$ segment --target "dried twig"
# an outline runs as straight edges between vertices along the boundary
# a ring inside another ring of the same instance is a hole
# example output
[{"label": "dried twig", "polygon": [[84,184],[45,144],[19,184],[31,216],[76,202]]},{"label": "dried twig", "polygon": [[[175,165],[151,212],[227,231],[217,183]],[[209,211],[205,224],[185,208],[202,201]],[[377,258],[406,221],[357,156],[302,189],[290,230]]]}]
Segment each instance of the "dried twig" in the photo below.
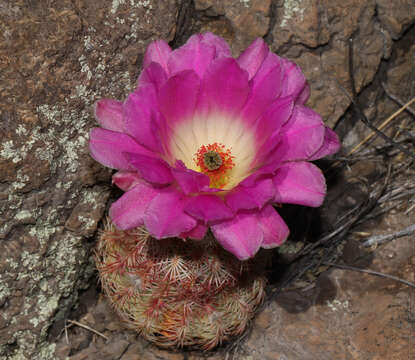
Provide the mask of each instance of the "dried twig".
[{"label": "dried twig", "polygon": [[382,273],[370,270],[358,268],[350,266],[344,265],[328,262],[324,262],[323,265],[331,266],[336,267],[341,269],[355,271],[386,278],[391,279],[395,281],[397,281],[411,287],[415,288],[415,284],[405,280],[392,275]]},{"label": "dried twig", "polygon": [[92,332],[102,337],[106,340],[108,340],[108,337],[96,330],[92,328],[87,325],[86,325],[74,320],[66,320],[70,323],[74,325],[76,325]]},{"label": "dried twig", "polygon": [[68,325],[67,327],[65,323],[64,332],[65,332],[65,336],[66,344],[70,345],[69,344],[69,340],[68,333],[67,328],[68,330]]},{"label": "dried twig", "polygon": [[[412,104],[415,103],[415,97],[409,101],[402,107],[390,116],[384,121],[380,124],[378,128],[379,130],[383,130],[391,121],[406,109]],[[349,155],[353,154],[355,152],[363,145],[376,135],[376,133],[372,132],[353,148],[352,148],[348,154]]]},{"label": "dried twig", "polygon": [[415,207],[415,204],[414,204],[408,208],[405,212],[404,214],[406,215],[410,213]]},{"label": "dried twig", "polygon": [[412,224],[406,228],[396,232],[392,233],[393,234],[376,235],[369,238],[363,243],[363,246],[368,247],[375,245],[381,244],[398,238],[410,235],[414,233],[415,233],[415,224]]}]

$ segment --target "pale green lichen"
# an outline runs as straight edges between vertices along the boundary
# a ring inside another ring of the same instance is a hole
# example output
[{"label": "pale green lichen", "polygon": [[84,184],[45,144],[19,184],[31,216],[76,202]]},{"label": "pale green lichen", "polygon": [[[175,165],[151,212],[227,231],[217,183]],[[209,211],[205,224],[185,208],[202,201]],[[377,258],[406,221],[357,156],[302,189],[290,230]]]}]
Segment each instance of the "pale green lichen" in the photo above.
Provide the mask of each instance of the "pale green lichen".
[{"label": "pale green lichen", "polygon": [[250,0],[240,0],[240,3],[244,5],[244,7],[249,8],[250,4]]},{"label": "pale green lichen", "polygon": [[26,135],[28,134],[28,130],[21,124],[20,124],[17,126],[16,133],[21,136]]},{"label": "pale green lichen", "polygon": [[[55,354],[56,344],[52,343],[44,343],[37,346],[37,354],[33,353],[29,358],[27,355],[31,350],[36,340],[32,337],[33,342],[31,341],[19,341],[19,345],[17,352],[7,357],[7,360],[56,360],[57,358]],[[24,332],[20,330],[16,335],[16,337],[25,335],[25,339],[29,337],[28,331]]]},{"label": "pale green lichen", "polygon": [[17,221],[27,220],[34,217],[35,216],[31,211],[27,210],[20,210],[14,217]]},{"label": "pale green lichen", "polygon": [[[9,360],[32,359],[50,360],[55,358],[55,345],[47,342],[47,330],[53,320],[65,317],[66,306],[72,306],[77,296],[77,289],[86,288],[89,284],[81,279],[90,277],[94,270],[92,259],[87,259],[89,249],[83,246],[83,237],[67,231],[63,225],[65,212],[81,202],[91,207],[102,206],[102,189],[81,189],[79,185],[80,154],[86,150],[91,125],[92,103],[102,95],[88,88],[88,82],[92,77],[99,81],[105,79],[105,84],[119,84],[119,88],[111,87],[106,89],[106,95],[116,97],[120,87],[131,92],[137,84],[128,72],[117,72],[112,78],[108,78],[105,58],[94,67],[88,60],[87,53],[94,48],[111,45],[109,40],[96,37],[96,30],[90,26],[82,41],[86,51],[78,59],[85,82],[79,82],[64,104],[42,104],[37,107],[37,112],[42,124],[32,126],[29,131],[24,125],[17,126],[16,133],[22,138],[22,142],[3,141],[0,147],[0,156],[17,164],[31,155],[39,160],[47,162],[49,173],[54,176],[57,192],[65,194],[65,203],[59,203],[57,194],[53,193],[47,205],[39,208],[43,213],[24,210],[27,198],[18,192],[31,182],[31,177],[36,176],[36,172],[31,174],[18,170],[16,174],[16,181],[10,185],[7,208],[0,204],[0,214],[11,210],[15,212],[11,221],[4,224],[0,231],[6,235],[14,223],[33,217],[37,224],[26,225],[27,234],[37,239],[40,248],[46,249],[47,253],[32,253],[25,250],[21,251],[19,260],[7,259],[8,269],[0,275],[0,298],[13,296],[15,290],[5,285],[19,269],[18,280],[24,279],[27,286],[27,295],[20,314],[5,320],[12,324],[21,322],[21,316],[28,317],[28,329],[14,333],[12,341],[16,341],[15,353],[9,356]],[[136,39],[139,46],[144,45],[139,35],[148,22],[152,21],[152,6],[150,1],[138,1],[130,0],[132,7],[145,9],[143,17],[143,11],[127,13],[125,19],[131,26],[130,37]],[[90,217],[86,214],[79,214],[78,218],[86,228],[95,229],[97,219]],[[84,105],[82,110],[68,109],[71,99],[81,99]],[[126,0],[113,0],[110,13],[114,13]],[[104,20],[106,25],[114,28],[114,16],[111,22]],[[40,190],[37,194],[41,197],[49,190]],[[30,326],[41,329],[41,334],[33,330]],[[57,282],[51,282],[51,277],[58,276]],[[0,348],[0,356],[6,351]],[[82,274],[78,272],[87,265]]]},{"label": "pale green lichen", "polygon": [[117,12],[119,6],[125,3],[126,0],[113,0],[112,2],[111,13],[114,14]]},{"label": "pale green lichen", "polygon": [[48,320],[53,314],[58,306],[60,295],[58,294],[52,294],[47,297],[41,293],[37,298],[37,305],[38,309],[37,312],[37,316],[30,319],[29,322],[36,327],[41,324],[45,324],[46,320]]},{"label": "pale green lichen", "polygon": [[350,304],[348,300],[343,301],[343,302],[337,299],[336,299],[332,301],[333,302],[327,301],[327,305],[333,312],[349,310],[349,308]]},{"label": "pale green lichen", "polygon": [[18,169],[18,170],[16,173],[16,181],[12,183],[11,187],[13,188],[10,190],[14,191],[19,190],[25,187],[30,181],[30,179],[28,175],[23,173],[22,169]]},{"label": "pale green lichen", "polygon": [[89,80],[92,78],[92,73],[86,60],[86,59],[85,55],[81,55],[81,56],[78,60],[81,66],[81,72],[86,73],[88,81]]},{"label": "pale green lichen", "polygon": [[23,157],[22,156],[21,150],[16,147],[14,145],[12,140],[7,141],[3,142],[2,147],[0,151],[0,156],[6,160],[10,160],[14,163],[18,163],[18,162],[22,161]]},{"label": "pale green lichen", "polygon": [[295,242],[297,243],[289,242],[285,242],[284,244],[279,247],[278,248],[278,252],[282,254],[293,254],[297,253],[303,248],[304,244],[301,242]]},{"label": "pale green lichen", "polygon": [[290,20],[294,18],[300,20],[298,21],[303,21],[304,19],[304,12],[305,10],[303,4],[302,5],[303,0],[285,0],[284,2],[283,11],[283,15],[280,26],[285,27]]},{"label": "pale green lichen", "polygon": [[0,282],[0,301],[2,301],[6,298],[11,295],[11,291],[9,287],[7,286],[5,282]]}]

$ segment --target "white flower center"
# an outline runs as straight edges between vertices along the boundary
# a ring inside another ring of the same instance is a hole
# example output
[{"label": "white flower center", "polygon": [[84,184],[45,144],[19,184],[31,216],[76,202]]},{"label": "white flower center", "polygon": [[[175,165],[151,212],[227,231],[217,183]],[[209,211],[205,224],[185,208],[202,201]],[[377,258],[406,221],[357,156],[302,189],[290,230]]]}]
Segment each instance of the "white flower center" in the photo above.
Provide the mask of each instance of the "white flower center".
[{"label": "white flower center", "polygon": [[216,114],[202,115],[198,114],[191,119],[180,123],[173,131],[174,133],[171,138],[170,149],[175,160],[182,160],[187,168],[197,171],[201,171],[194,160],[194,155],[201,146],[217,143],[223,144],[227,149],[231,149],[234,165],[229,174],[229,181],[223,188],[226,190],[233,188],[246,177],[249,175],[249,171],[256,154],[256,149],[254,135],[253,131],[246,126],[240,119],[218,113]]}]

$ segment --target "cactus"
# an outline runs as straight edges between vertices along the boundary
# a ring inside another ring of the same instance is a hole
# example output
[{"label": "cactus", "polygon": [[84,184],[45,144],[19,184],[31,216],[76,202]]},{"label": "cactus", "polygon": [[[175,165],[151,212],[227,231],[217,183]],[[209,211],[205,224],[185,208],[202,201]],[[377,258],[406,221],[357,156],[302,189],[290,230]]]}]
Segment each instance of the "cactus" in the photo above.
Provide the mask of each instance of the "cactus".
[{"label": "cactus", "polygon": [[201,241],[184,240],[176,238],[159,240],[152,238],[143,227],[125,231],[118,230],[108,220],[96,247],[96,261],[102,287],[115,309],[131,328],[135,329],[148,340],[162,347],[187,347],[209,350],[233,336],[241,334],[245,330],[257,307],[263,300],[266,281],[264,275],[265,254],[243,262],[224,250],[215,240],[210,233]]}]

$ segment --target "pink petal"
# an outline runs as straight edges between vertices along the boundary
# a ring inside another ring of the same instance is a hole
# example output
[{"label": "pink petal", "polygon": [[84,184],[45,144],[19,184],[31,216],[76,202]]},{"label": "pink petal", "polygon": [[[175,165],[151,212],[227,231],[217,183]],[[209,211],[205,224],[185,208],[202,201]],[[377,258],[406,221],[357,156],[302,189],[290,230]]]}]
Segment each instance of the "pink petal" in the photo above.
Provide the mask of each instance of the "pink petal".
[{"label": "pink petal", "polygon": [[341,146],[340,140],[335,132],[329,128],[325,127],[325,134],[323,144],[318,151],[311,156],[308,160],[316,160],[335,153],[338,152]]},{"label": "pink petal", "polygon": [[140,75],[138,83],[138,89],[143,86],[152,85],[158,92],[162,86],[167,80],[167,75],[166,71],[162,68],[160,64],[152,62],[148,67],[144,69]]},{"label": "pink petal", "polygon": [[169,57],[172,51],[170,47],[166,41],[162,40],[156,40],[149,44],[146,50],[143,61],[143,70],[147,67],[153,62],[160,64],[163,69],[167,72],[167,65]]},{"label": "pink petal", "polygon": [[202,42],[202,35],[197,34],[190,37],[188,41],[184,45],[173,51],[169,60],[168,66],[170,74],[175,74],[184,70],[193,70],[201,79],[215,56],[216,50],[212,45]]},{"label": "pink petal", "polygon": [[119,171],[112,175],[112,183],[114,184],[124,191],[128,191],[134,187],[135,185],[141,181],[141,178],[137,172],[131,171]]},{"label": "pink petal", "polygon": [[298,96],[297,101],[296,99],[296,104],[302,105],[306,104],[310,96],[311,90],[310,92],[310,87],[308,83],[306,83],[306,84],[301,92]]},{"label": "pink petal", "polygon": [[183,211],[185,203],[185,199],[182,194],[178,193],[175,189],[167,188],[160,192],[152,201],[145,211],[144,219],[144,223],[148,231],[157,238],[176,237],[183,233],[189,232],[197,226],[197,221]]},{"label": "pink petal", "polygon": [[241,68],[245,69],[248,72],[250,80],[255,75],[262,64],[264,60],[267,56],[269,52],[268,46],[261,37],[253,41],[245,51],[238,57],[237,61]]},{"label": "pink petal", "polygon": [[225,199],[227,204],[232,210],[237,211],[243,209],[258,209],[262,207],[266,202],[274,198],[275,192],[273,183],[271,179],[261,179],[256,182],[252,187],[247,187],[240,185],[235,188],[226,195]]},{"label": "pink petal", "polygon": [[144,181],[140,180],[133,188],[127,192],[119,199],[113,203],[110,209],[109,214],[114,224],[120,229],[124,230],[133,228],[144,225],[144,213],[149,204],[158,193],[156,189]]},{"label": "pink petal", "polygon": [[122,132],[124,127],[123,121],[122,102],[110,99],[101,99],[95,103],[95,116],[97,120],[101,127],[106,129],[115,131]]},{"label": "pink petal", "polygon": [[258,120],[256,124],[256,139],[257,143],[264,143],[267,138],[272,134],[279,131],[282,126],[287,123],[292,114],[294,103],[291,97],[284,98],[280,98],[276,100],[269,106],[267,110]]},{"label": "pink petal", "polygon": [[264,238],[261,247],[266,248],[271,248],[282,245],[289,236],[289,229],[284,221],[277,212],[271,205],[266,205],[257,215],[258,223],[263,232]]},{"label": "pink petal", "polygon": [[171,77],[161,89],[159,95],[159,107],[167,122],[171,125],[175,125],[177,122],[189,120],[193,117],[196,102],[199,94],[200,80],[194,71],[190,70],[185,70]]},{"label": "pink petal", "polygon": [[155,90],[153,86],[142,86],[135,92],[129,95],[124,105],[124,110],[125,126],[126,132],[136,139],[140,144],[155,152],[161,152],[160,140],[158,134],[158,128],[157,119],[155,116],[155,111],[157,111],[156,98]]},{"label": "pink petal", "polygon": [[240,260],[245,260],[253,256],[259,249],[263,241],[263,232],[259,225],[258,226],[257,218],[254,213],[250,213],[244,214],[240,213],[230,219],[211,226],[211,229],[215,237],[222,246],[228,251],[232,253]]},{"label": "pink petal", "polygon": [[251,92],[245,105],[242,111],[242,117],[252,124],[267,108],[277,97],[280,93],[281,89],[281,83],[283,76],[281,69],[281,65],[279,57],[270,52],[255,75],[250,82]]},{"label": "pink petal", "polygon": [[210,45],[214,47],[215,49],[215,58],[226,57],[230,57],[232,56],[229,45],[228,44],[224,39],[218,36],[217,36],[210,32],[208,32],[201,35],[202,43]]},{"label": "pink petal", "polygon": [[195,240],[201,240],[205,237],[208,227],[205,225],[199,222],[193,229],[187,232],[185,232],[179,235],[179,237],[184,239],[189,238]]},{"label": "pink petal", "polygon": [[90,135],[89,147],[91,155],[95,160],[108,167],[123,170],[130,170],[131,166],[128,162],[123,153],[127,152],[146,155],[151,155],[152,153],[137,143],[129,136],[123,133],[113,131],[99,128],[92,128]]},{"label": "pink petal", "polygon": [[233,216],[233,212],[225,204],[222,199],[215,195],[200,195],[198,196],[190,197],[184,209],[186,213],[187,213],[205,222],[212,222],[227,219]]},{"label": "pink petal", "polygon": [[208,176],[202,173],[189,169],[185,167],[182,161],[176,161],[176,168],[172,168],[172,173],[174,177],[185,194],[196,193],[205,189],[209,187],[209,183],[210,181]]},{"label": "pink petal", "polygon": [[202,90],[200,98],[200,102],[198,106],[201,111],[214,111],[225,112],[230,115],[238,113],[246,101],[249,92],[248,75],[246,71],[241,69],[233,58],[220,58],[212,62],[205,75],[202,85]]},{"label": "pink petal", "polygon": [[166,185],[172,182],[173,178],[170,167],[164,160],[150,156],[143,155],[139,154],[130,153],[126,152],[128,153],[123,153],[133,167],[138,170],[142,178],[151,183],[161,185]]},{"label": "pink petal", "polygon": [[282,86],[281,96],[291,96],[295,99],[297,104],[301,105],[305,103],[308,99],[309,94],[309,90],[306,79],[300,67],[294,63],[286,59],[281,58],[283,69],[284,74],[285,72],[285,78],[283,79]]},{"label": "pink petal", "polygon": [[255,82],[256,76],[252,80],[252,91],[242,111],[242,117],[252,124],[261,116],[270,104],[275,100],[279,93],[280,89],[281,75],[282,75],[280,67],[275,67],[267,73],[265,77],[257,82]]},{"label": "pink petal", "polygon": [[319,114],[308,108],[299,105],[294,107],[293,113],[289,121],[282,127],[281,132],[282,137],[278,149],[281,159],[286,160],[302,160],[309,159],[322,146],[325,132],[325,127]]},{"label": "pink petal", "polygon": [[313,164],[306,162],[291,162],[281,165],[273,179],[276,194],[274,198],[275,202],[280,203],[287,203],[304,205],[314,207],[318,207],[323,203],[326,192],[326,186],[325,179],[320,169]]},{"label": "pink petal", "polygon": [[[279,149],[282,137],[278,130],[273,133],[267,138],[265,143],[261,145],[257,151],[256,156],[253,163],[253,167],[257,170],[247,178],[256,178],[255,173],[262,174],[267,174],[274,173],[283,161],[282,153]],[[247,180],[246,178],[244,182]]]},{"label": "pink petal", "polygon": [[273,175],[278,168],[281,164],[281,162],[275,162],[261,167],[256,170],[250,175],[243,180],[240,184],[246,187],[250,187],[255,186],[256,182],[259,180]]}]

